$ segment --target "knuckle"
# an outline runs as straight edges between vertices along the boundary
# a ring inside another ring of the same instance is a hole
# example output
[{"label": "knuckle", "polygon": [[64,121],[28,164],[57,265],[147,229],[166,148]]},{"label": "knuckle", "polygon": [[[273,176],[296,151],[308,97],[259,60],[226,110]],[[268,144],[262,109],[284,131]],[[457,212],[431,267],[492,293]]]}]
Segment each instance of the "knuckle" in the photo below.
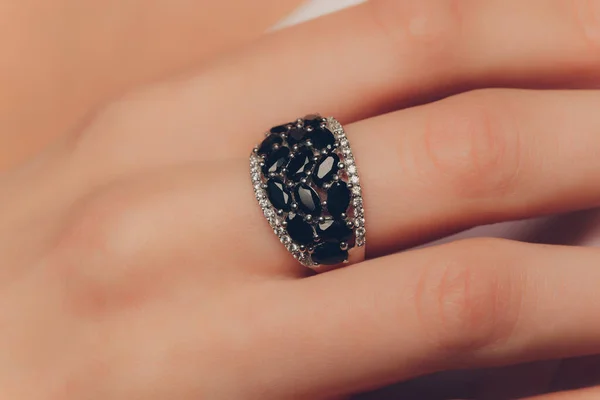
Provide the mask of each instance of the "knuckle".
[{"label": "knuckle", "polygon": [[521,165],[521,146],[519,133],[512,121],[512,114],[498,99],[491,91],[479,91],[438,103],[435,118],[429,119],[424,132],[424,158],[421,170],[431,172],[436,184],[443,187],[460,198],[470,199],[491,198],[508,194],[515,189]]},{"label": "knuckle", "polygon": [[455,37],[459,31],[461,4],[460,0],[453,0],[445,2],[414,0],[405,1],[389,0],[376,0],[370,2],[373,18],[380,31],[388,38],[396,53],[400,52],[403,56],[409,54],[413,60],[417,56],[430,60],[435,57],[447,59],[452,46],[447,45],[454,42]]},{"label": "knuckle", "polygon": [[76,206],[62,232],[56,250],[61,251],[73,251],[86,252],[90,257],[94,254],[101,254],[113,260],[117,259],[121,260],[130,258],[134,256],[139,245],[136,240],[136,236],[132,231],[136,224],[135,220],[139,218],[139,214],[136,200],[127,191],[109,190],[94,194],[83,200]]},{"label": "knuckle", "polygon": [[437,350],[454,354],[479,351],[498,344],[510,338],[518,319],[520,299],[519,279],[515,279],[507,265],[491,264],[489,254],[501,254],[508,247],[503,241],[495,239],[475,239],[446,246],[446,257],[451,260],[442,265],[432,266],[423,270],[419,282],[419,294],[416,298],[419,321],[426,336]]},{"label": "knuckle", "polygon": [[94,317],[114,310],[128,308],[142,301],[155,286],[153,280],[155,276],[149,262],[144,265],[139,255],[144,241],[136,227],[136,220],[144,216],[135,213],[139,204],[127,192],[113,191],[91,196],[75,207],[48,257],[49,261],[48,266],[50,272],[61,285],[64,298],[63,303],[68,312],[79,317]]}]

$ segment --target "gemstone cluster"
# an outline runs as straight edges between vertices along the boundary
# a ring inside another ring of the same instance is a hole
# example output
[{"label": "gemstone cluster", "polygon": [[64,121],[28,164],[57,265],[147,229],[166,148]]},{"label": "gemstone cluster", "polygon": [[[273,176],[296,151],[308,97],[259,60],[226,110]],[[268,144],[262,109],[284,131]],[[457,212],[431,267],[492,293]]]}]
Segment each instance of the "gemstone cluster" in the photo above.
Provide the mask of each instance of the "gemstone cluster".
[{"label": "gemstone cluster", "polygon": [[316,115],[310,115],[298,120],[271,128],[261,143],[255,147],[250,157],[251,178],[256,197],[267,220],[280,240],[297,260],[306,266],[313,267],[320,265],[335,265],[348,261],[349,249],[365,245],[364,211],[361,188],[353,154],[343,128],[337,120]]}]

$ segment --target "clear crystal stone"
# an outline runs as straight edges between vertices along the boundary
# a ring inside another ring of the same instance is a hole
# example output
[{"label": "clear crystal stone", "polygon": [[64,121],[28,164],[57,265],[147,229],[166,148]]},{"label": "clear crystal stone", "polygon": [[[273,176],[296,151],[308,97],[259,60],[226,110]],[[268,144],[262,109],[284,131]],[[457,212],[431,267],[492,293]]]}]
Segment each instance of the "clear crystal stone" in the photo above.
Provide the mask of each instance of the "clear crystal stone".
[{"label": "clear crystal stone", "polygon": [[290,243],[291,242],[291,238],[289,236],[285,235],[283,236],[282,236],[280,240],[281,240],[281,243],[286,244]]}]

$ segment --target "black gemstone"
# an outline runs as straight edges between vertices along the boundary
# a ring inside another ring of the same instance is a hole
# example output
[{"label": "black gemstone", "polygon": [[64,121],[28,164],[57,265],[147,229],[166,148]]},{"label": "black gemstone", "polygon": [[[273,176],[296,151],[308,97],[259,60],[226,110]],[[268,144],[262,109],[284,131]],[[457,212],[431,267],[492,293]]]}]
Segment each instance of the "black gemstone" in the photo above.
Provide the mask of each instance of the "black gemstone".
[{"label": "black gemstone", "polygon": [[267,182],[267,189],[266,189],[269,200],[276,209],[286,211],[290,211],[291,207],[291,197],[290,193],[283,182],[279,179],[269,179]]},{"label": "black gemstone", "polygon": [[337,181],[339,182],[334,182],[327,192],[327,205],[329,213],[333,216],[339,216],[343,213],[346,213],[348,207],[350,203],[351,195],[350,190],[345,182]]},{"label": "black gemstone", "polygon": [[330,154],[322,157],[317,164],[313,175],[313,179],[316,184],[320,186],[327,182],[331,181],[336,174],[338,170],[339,157],[335,154]]},{"label": "black gemstone", "polygon": [[281,135],[279,134],[286,133],[288,130],[288,124],[284,124],[282,125],[276,126],[270,129],[270,131],[271,133]]},{"label": "black gemstone", "polygon": [[307,176],[307,172],[310,172],[314,166],[313,158],[313,154],[311,150],[307,148],[302,147],[298,152],[294,153],[294,157],[290,161],[287,167],[288,171],[288,178],[298,182],[303,178]]},{"label": "black gemstone", "polygon": [[294,213],[290,213],[286,219],[287,223],[287,231],[290,237],[296,242],[302,245],[312,245],[314,241],[314,232],[312,226],[308,223],[304,221],[303,217],[299,215]]},{"label": "black gemstone", "polygon": [[267,157],[265,161],[265,165],[263,168],[263,173],[268,176],[271,173],[278,173],[288,164],[290,150],[286,147],[282,147],[277,150],[273,152]]},{"label": "black gemstone", "polygon": [[303,128],[299,128],[295,127],[288,131],[288,134],[287,141],[290,146],[294,146],[294,145],[303,143],[307,137],[308,132]]},{"label": "black gemstone", "polygon": [[321,202],[319,196],[314,189],[309,186],[305,184],[300,184],[295,188],[294,193],[294,197],[301,211],[314,216],[319,216],[321,213]]},{"label": "black gemstone", "polygon": [[270,134],[268,137],[263,140],[258,149],[258,154],[261,155],[268,156],[271,152],[273,148],[274,145],[279,145],[279,146],[283,143],[283,139],[279,135],[275,134]]},{"label": "black gemstone", "polygon": [[328,148],[333,148],[335,142],[335,138],[333,134],[329,129],[325,128],[317,127],[310,133],[309,138],[313,144],[314,147],[321,150]]},{"label": "black gemstone", "polygon": [[345,221],[332,219],[328,219],[324,221],[319,223],[317,227],[317,233],[321,239],[327,242],[345,242],[349,241],[353,237],[353,233],[352,229],[348,227]]},{"label": "black gemstone", "polygon": [[324,122],[322,117],[318,115],[307,115],[305,118],[305,126],[309,126],[315,129],[320,128],[321,124]]},{"label": "black gemstone", "polygon": [[332,242],[326,242],[320,244],[316,246],[312,255],[312,261],[318,264],[329,265],[335,265],[343,262],[348,259],[348,250],[340,250],[340,244]]}]

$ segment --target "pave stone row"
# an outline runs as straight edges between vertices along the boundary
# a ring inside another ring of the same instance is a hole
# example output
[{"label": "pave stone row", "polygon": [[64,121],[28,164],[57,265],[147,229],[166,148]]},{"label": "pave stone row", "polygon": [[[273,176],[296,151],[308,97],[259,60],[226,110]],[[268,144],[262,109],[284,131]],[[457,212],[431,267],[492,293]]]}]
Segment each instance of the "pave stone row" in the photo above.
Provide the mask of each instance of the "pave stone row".
[{"label": "pave stone row", "polygon": [[365,245],[366,241],[365,219],[362,195],[362,189],[360,185],[360,181],[354,157],[351,150],[350,145],[342,126],[338,121],[331,117],[327,119],[329,128],[333,132],[340,144],[340,150],[343,156],[344,162],[348,176],[348,180],[352,187],[351,191],[353,196],[351,205],[354,211],[354,220],[356,239],[356,246],[361,247]]}]

